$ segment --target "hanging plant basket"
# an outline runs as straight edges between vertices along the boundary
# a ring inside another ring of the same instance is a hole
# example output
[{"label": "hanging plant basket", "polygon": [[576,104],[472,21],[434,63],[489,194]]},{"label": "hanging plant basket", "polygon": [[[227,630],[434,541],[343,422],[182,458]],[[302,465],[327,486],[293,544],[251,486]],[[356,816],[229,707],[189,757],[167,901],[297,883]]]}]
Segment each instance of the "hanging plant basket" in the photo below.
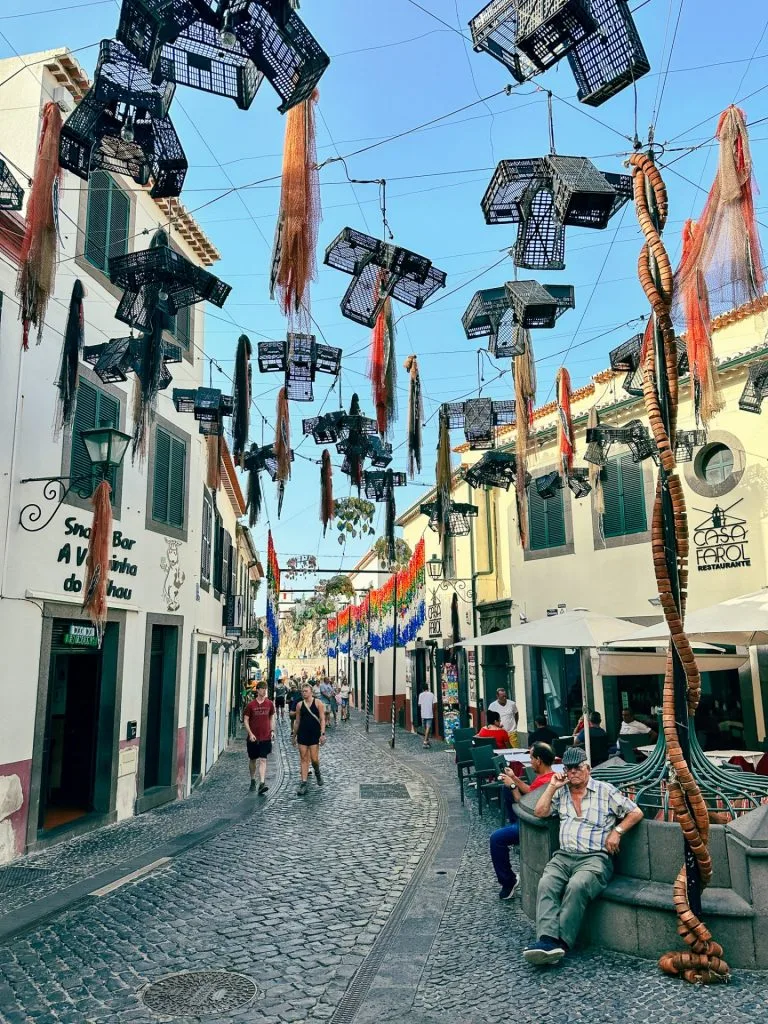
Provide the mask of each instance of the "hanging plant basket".
[{"label": "hanging plant basket", "polygon": [[339,532],[338,540],[340,544],[346,539],[357,539],[367,536],[372,536],[376,533],[372,523],[375,513],[375,504],[364,499],[350,497],[334,501],[334,510],[336,527]]}]

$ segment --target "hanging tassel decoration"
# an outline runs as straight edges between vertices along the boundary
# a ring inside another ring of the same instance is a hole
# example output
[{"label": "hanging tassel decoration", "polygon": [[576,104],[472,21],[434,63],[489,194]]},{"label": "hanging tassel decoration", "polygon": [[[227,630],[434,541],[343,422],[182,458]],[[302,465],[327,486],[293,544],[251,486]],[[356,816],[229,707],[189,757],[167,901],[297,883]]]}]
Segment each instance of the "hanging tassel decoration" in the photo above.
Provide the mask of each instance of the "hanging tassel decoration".
[{"label": "hanging tassel decoration", "polygon": [[[261,513],[263,498],[261,484],[260,470],[256,468],[250,468],[248,473],[247,486],[247,508],[249,525],[252,529],[258,521]],[[252,451],[257,446],[253,445]]]},{"label": "hanging tassel decoration", "polygon": [[206,482],[209,489],[216,492],[220,489],[222,481],[221,469],[222,463],[222,439],[221,435],[207,435],[206,440],[207,467]]},{"label": "hanging tassel decoration", "polygon": [[[346,453],[346,459],[349,464],[349,474],[351,482],[355,485],[359,493],[362,487],[364,459],[360,450],[362,439],[359,435],[359,428],[355,428],[357,436],[356,443],[351,444]],[[350,403],[349,418],[353,420],[362,417],[358,393],[353,393]]]},{"label": "hanging tassel decoration", "polygon": [[686,324],[686,340],[693,404],[697,422],[702,421],[706,426],[724,405],[720,391],[711,333],[711,316],[708,292],[705,275],[695,262],[693,255],[698,247],[698,236],[701,231],[701,226],[688,219],[683,227],[683,242],[682,265],[690,264],[690,270],[684,277],[680,296]]},{"label": "hanging tassel decoration", "polygon": [[458,594],[454,592],[451,602],[451,633],[453,646],[457,644],[461,641],[461,631],[459,609],[459,603]]},{"label": "hanging tassel decoration", "polygon": [[236,350],[234,384],[233,443],[233,458],[236,464],[242,468],[249,434],[252,391],[251,359],[252,347],[249,338],[244,334],[239,337]]},{"label": "hanging tassel decoration", "polygon": [[[592,488],[593,500],[593,507],[597,515],[601,539],[605,542],[604,527],[605,500],[602,479],[601,467],[594,463],[588,462],[588,480]],[[593,405],[589,411],[587,425],[588,430],[597,428],[600,423],[597,405]]]},{"label": "hanging tassel decoration", "polygon": [[416,355],[412,354],[407,357],[404,364],[404,369],[409,373],[408,421],[407,426],[407,463],[408,473],[411,479],[421,472],[422,460],[422,440],[423,408],[420,375]]},{"label": "hanging tassel decoration", "polygon": [[55,424],[55,435],[58,436],[62,429],[70,425],[74,415],[77,396],[78,378],[78,365],[84,342],[84,323],[83,300],[85,292],[82,282],[78,279],[73,285],[64,335],[59,373],[57,381],[58,394]]},{"label": "hanging tassel decoration", "polygon": [[323,525],[323,536],[325,537],[328,526],[335,516],[334,507],[331,457],[328,449],[324,449],[321,458],[321,492],[320,519]]},{"label": "hanging tassel decoration", "polygon": [[152,331],[142,335],[142,356],[137,368],[133,394],[133,411],[134,427],[132,447],[132,461],[144,461],[152,423],[154,419],[162,374],[164,350],[163,331],[167,325],[167,315],[157,307],[152,314]]},{"label": "hanging tassel decoration", "polygon": [[274,449],[277,465],[275,478],[278,484],[278,517],[280,516],[286,485],[291,476],[291,453],[289,404],[285,387],[282,387],[278,395],[276,411],[276,428]]},{"label": "hanging tassel decoration", "polygon": [[270,293],[273,298],[277,292],[278,300],[284,314],[289,317],[303,309],[308,315],[309,307],[308,285],[316,275],[316,250],[318,226],[321,218],[319,179],[317,165],[315,119],[314,108],[319,95],[316,89],[311,97],[291,108],[286,115],[280,209],[273,253]]},{"label": "hanging tassel decoration", "polygon": [[387,557],[390,567],[395,568],[396,556],[395,524],[396,516],[395,491],[392,471],[388,469],[385,475],[385,537],[387,549]]},{"label": "hanging tassel decoration", "polygon": [[446,580],[454,577],[453,557],[453,546],[450,534],[450,517],[452,476],[451,469],[450,436],[447,415],[441,407],[440,415],[437,457],[435,474],[438,536],[441,544],[443,563],[443,575]]},{"label": "hanging tassel decoration", "polygon": [[83,608],[88,614],[96,630],[100,647],[107,618],[107,591],[111,557],[113,519],[111,501],[111,488],[108,480],[101,480],[92,497],[92,504],[94,512],[89,539],[84,586],[84,595]]},{"label": "hanging tassel decoration", "polygon": [[396,418],[396,365],[394,320],[391,299],[387,298],[374,326],[372,334],[368,373],[372,386],[372,394],[379,434],[382,438],[388,434]]},{"label": "hanging tassel decoration", "polygon": [[558,371],[556,378],[556,388],[558,419],[557,430],[557,439],[559,455],[559,464],[558,468],[561,476],[566,480],[572,475],[574,454],[574,433],[571,409],[571,384],[569,372],[565,367],[561,367]]},{"label": "hanging tassel decoration", "polygon": [[528,511],[527,492],[525,484],[528,452],[530,444],[530,431],[533,420],[533,412],[536,393],[536,372],[532,346],[529,331],[524,331],[524,352],[513,359],[513,372],[515,385],[516,407],[516,458],[517,462],[516,483],[516,502],[519,538],[524,549],[528,544]]},{"label": "hanging tassel decoration", "polygon": [[59,150],[62,121],[60,109],[55,102],[47,102],[43,110],[41,131],[35,163],[33,181],[26,210],[25,229],[16,288],[16,293],[19,298],[19,316],[23,325],[23,349],[28,350],[30,327],[36,328],[38,345],[41,340],[48,303],[54,290],[58,241],[58,192],[61,181],[61,169],[59,163]]}]

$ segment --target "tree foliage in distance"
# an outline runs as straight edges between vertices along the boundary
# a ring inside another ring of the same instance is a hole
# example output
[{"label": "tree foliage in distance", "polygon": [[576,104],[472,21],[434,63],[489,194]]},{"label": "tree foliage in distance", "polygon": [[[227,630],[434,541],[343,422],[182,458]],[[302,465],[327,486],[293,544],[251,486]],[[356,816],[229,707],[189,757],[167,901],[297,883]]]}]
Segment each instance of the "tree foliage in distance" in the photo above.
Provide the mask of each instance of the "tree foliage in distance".
[{"label": "tree foliage in distance", "polygon": [[399,569],[405,567],[412,556],[412,551],[408,544],[402,539],[396,539],[395,544],[395,559],[394,563],[390,563],[388,556],[388,544],[386,538],[380,536],[373,546],[373,550],[378,560],[384,569],[388,569],[395,568]]},{"label": "tree foliage in distance", "polygon": [[372,524],[375,513],[375,504],[364,499],[352,497],[339,499],[334,501],[334,507],[336,527],[339,532],[338,539],[339,544],[343,544],[345,539],[355,539],[376,534]]},{"label": "tree foliage in distance", "polygon": [[340,597],[351,598],[354,596],[355,590],[351,580],[345,575],[335,575],[323,584],[323,590],[326,598]]}]

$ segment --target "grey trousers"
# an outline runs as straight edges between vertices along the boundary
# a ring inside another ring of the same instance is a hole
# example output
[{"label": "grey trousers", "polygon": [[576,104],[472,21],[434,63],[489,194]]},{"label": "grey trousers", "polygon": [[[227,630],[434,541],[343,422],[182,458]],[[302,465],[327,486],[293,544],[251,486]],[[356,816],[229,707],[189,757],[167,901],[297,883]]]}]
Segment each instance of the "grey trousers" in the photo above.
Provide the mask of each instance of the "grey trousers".
[{"label": "grey trousers", "polygon": [[607,885],[613,873],[613,862],[608,854],[578,854],[557,850],[547,865],[538,885],[536,921],[537,937],[548,936],[555,939],[562,939],[570,948],[575,944],[586,907]]}]

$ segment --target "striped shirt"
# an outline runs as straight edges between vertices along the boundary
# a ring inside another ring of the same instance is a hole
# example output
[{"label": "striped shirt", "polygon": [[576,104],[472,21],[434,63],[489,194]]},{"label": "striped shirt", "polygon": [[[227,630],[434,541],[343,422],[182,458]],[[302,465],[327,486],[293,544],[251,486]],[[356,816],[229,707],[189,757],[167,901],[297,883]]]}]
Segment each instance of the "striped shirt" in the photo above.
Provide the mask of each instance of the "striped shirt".
[{"label": "striped shirt", "polygon": [[611,784],[590,777],[582,797],[580,817],[578,816],[568,785],[553,793],[551,814],[560,816],[560,846],[565,852],[586,854],[604,851],[607,836],[620,820],[637,808],[636,804]]}]

